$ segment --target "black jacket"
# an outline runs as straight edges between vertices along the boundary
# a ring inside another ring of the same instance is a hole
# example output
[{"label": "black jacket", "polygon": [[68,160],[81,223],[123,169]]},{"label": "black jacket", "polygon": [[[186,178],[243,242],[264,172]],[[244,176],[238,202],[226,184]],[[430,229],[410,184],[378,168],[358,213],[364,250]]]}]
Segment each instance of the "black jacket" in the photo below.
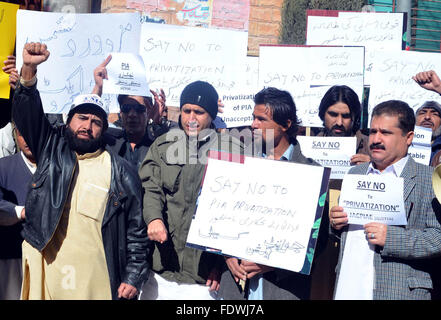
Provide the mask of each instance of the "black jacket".
[{"label": "black jacket", "polygon": [[137,171],[146,155],[149,148],[153,141],[149,137],[146,133],[141,142],[136,145],[135,150],[131,150],[131,146],[126,137],[125,131],[121,129],[109,128],[105,134],[105,142],[108,148],[112,150],[116,154],[130,162]]},{"label": "black jacket", "polygon": [[141,142],[139,142],[135,147],[135,151],[131,150],[131,147],[126,136],[125,130],[121,128],[113,128],[109,127],[107,131],[104,133],[105,144],[117,154],[128,161],[135,166],[136,170],[138,170],[144,160],[149,148],[155,139],[161,135],[169,131],[169,129],[178,126],[175,122],[162,119],[161,123],[157,124],[150,122],[147,126],[145,134]]},{"label": "black jacket", "polygon": [[[13,102],[13,118],[20,132],[25,139],[37,162],[37,170],[32,179],[26,202],[26,218],[23,228],[23,238],[41,252],[51,239],[57,227],[68,197],[71,182],[77,162],[76,153],[70,149],[64,133],[65,127],[52,128],[44,114],[39,93],[35,86],[28,88],[19,85],[14,95]],[[147,277],[148,267],[147,259],[148,251],[148,242],[145,223],[142,216],[142,190],[141,183],[136,171],[123,159],[115,155],[112,151],[108,150],[111,156],[111,182],[108,201],[101,228],[102,236],[113,299],[117,299],[117,289],[122,282],[135,286],[139,290]]]}]

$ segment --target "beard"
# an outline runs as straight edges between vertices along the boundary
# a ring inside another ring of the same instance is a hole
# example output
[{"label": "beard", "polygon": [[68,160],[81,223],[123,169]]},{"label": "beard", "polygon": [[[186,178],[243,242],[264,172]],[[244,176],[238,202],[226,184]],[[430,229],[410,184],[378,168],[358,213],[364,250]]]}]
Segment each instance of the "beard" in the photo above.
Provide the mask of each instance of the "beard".
[{"label": "beard", "polygon": [[[330,129],[326,128],[326,126],[324,127],[325,129],[325,136],[340,137],[346,137],[351,136],[352,132],[352,128],[351,127],[348,131],[344,126],[335,125]],[[340,132],[335,132],[335,129],[338,129],[342,131]]]},{"label": "beard", "polygon": [[68,125],[66,128],[66,135],[68,144],[70,148],[79,154],[92,153],[103,147],[104,147],[104,140],[101,134],[97,139],[92,137],[88,140],[78,138],[77,133],[74,133]]}]

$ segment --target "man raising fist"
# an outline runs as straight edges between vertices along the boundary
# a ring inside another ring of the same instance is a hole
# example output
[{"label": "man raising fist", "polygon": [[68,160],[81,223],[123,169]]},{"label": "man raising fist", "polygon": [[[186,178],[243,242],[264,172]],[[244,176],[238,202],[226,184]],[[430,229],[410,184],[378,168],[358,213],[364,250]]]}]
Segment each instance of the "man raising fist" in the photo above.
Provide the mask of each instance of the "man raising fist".
[{"label": "man raising fist", "polygon": [[107,111],[99,96],[92,94],[80,95],[75,98],[68,115],[67,125],[53,129],[45,116],[36,83],[37,66],[47,60],[50,54],[45,43],[26,43],[23,52],[23,63],[20,80],[13,99],[13,118],[34,156],[37,164],[37,170],[32,179],[26,203],[26,219],[23,229],[23,272],[22,299],[112,299],[123,298],[130,299],[136,296],[147,275],[148,240],[146,236],[146,227],[142,215],[141,183],[137,173],[125,162],[105,147],[102,137],[108,126]]}]

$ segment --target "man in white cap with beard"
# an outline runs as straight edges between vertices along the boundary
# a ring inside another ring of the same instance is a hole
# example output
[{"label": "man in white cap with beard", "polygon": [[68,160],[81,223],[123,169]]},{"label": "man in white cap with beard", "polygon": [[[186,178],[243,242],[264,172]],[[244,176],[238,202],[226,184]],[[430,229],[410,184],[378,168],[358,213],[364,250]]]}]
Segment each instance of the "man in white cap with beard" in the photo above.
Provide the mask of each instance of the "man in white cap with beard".
[{"label": "man in white cap with beard", "polygon": [[108,127],[107,113],[100,98],[96,95],[81,95],[76,97],[69,113],[66,126],[53,128],[45,116],[36,83],[37,66],[47,60],[49,55],[46,45],[39,43],[27,43],[24,48],[20,82],[13,99],[13,118],[34,156],[37,164],[37,170],[32,179],[26,202],[26,218],[23,228],[23,276],[22,299],[130,299],[136,296],[147,276],[148,240],[146,236],[146,227],[142,217],[141,183],[137,174],[127,162],[104,148],[102,135]]}]

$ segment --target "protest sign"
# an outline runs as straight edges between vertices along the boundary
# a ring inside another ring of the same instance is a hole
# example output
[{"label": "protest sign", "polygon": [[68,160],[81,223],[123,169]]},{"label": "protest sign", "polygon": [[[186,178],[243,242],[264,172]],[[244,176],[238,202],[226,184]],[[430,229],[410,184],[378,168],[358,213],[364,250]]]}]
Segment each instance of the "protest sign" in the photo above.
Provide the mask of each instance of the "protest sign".
[{"label": "protest sign", "polygon": [[412,78],[419,72],[431,70],[441,70],[441,55],[438,53],[433,53],[409,51],[378,51],[375,55],[373,76],[376,82],[371,83],[368,103],[369,123],[370,121],[372,110],[378,103],[389,100],[401,100],[409,104],[415,111],[426,101],[431,100],[441,102],[440,95],[436,93],[420,87]]},{"label": "protest sign", "polygon": [[409,155],[417,162],[426,165],[430,165],[431,151],[431,147],[429,146],[416,145],[412,144],[408,149],[408,155]]},{"label": "protest sign", "polygon": [[375,50],[391,50],[402,51],[404,14],[400,13],[344,12],[339,12],[338,17],[320,16],[316,16],[308,15],[307,22],[307,34],[306,45],[332,45],[355,46],[365,46],[365,85],[371,85],[372,71],[374,67],[373,59],[375,54]]},{"label": "protest sign", "polygon": [[[7,58],[8,55],[12,55],[14,50],[16,30],[16,13],[19,7],[19,5],[0,2],[0,32],[1,36],[0,45],[0,67],[4,67],[4,62]],[[0,68],[0,98],[7,99],[9,98],[10,91],[9,82],[9,75],[4,72]]]},{"label": "protest sign", "polygon": [[106,67],[108,79],[103,79],[103,92],[111,94],[122,94],[142,96],[151,96],[148,84],[146,78],[144,63],[142,57],[136,54],[128,53],[118,53],[114,52],[110,61]]},{"label": "protest sign", "polygon": [[348,223],[362,225],[372,222],[378,222],[389,225],[407,225],[407,219],[404,205],[403,190],[403,186],[404,182],[403,178],[390,175],[364,175],[346,174],[343,180],[339,203],[344,209],[348,216]]},{"label": "protest sign", "polygon": [[430,128],[419,126],[416,125],[414,129],[414,138],[413,136],[412,144],[427,146],[431,146],[432,134],[432,129]]},{"label": "protest sign", "polygon": [[313,159],[322,166],[331,168],[331,179],[342,179],[343,177],[351,167],[350,162],[351,157],[356,153],[356,137],[328,137],[306,136],[297,136],[297,139],[300,144],[302,152],[305,156]]},{"label": "protest sign", "polygon": [[244,71],[243,64],[247,53],[248,33],[243,31],[224,30],[159,24],[143,22],[141,32],[140,53],[145,62],[148,82],[151,88],[163,88],[167,98],[167,106],[179,106],[179,98],[182,91],[187,84],[197,80],[206,81],[212,84],[221,96],[239,87],[240,79],[245,78],[239,74]]},{"label": "protest sign", "polygon": [[[75,97],[80,94],[90,93],[94,86],[93,70],[112,52],[126,52],[139,53],[140,13],[83,14],[40,12],[19,10],[17,14],[17,66],[19,70],[22,64],[22,51],[26,42],[41,42],[47,45],[50,54],[49,61],[38,66],[38,80],[37,87],[40,92],[45,113],[67,113]],[[114,110],[120,111],[115,98],[102,96],[109,106],[110,111]]]},{"label": "protest sign", "polygon": [[281,46],[261,45],[259,60],[259,80],[258,87],[274,87],[290,92],[296,104],[297,114],[302,126],[322,127],[323,123],[318,116],[318,107],[325,92],[333,85],[347,85],[355,91],[361,100],[363,92],[364,54],[364,47],[335,47],[315,46],[311,47],[303,46]]},{"label": "protest sign", "polygon": [[228,94],[221,95],[220,98],[224,106],[224,113],[218,113],[218,115],[226,124],[227,128],[243,126],[249,126],[252,124],[253,120],[252,114],[254,109],[254,95],[259,91],[257,86],[258,72],[258,58],[249,56],[244,61],[242,72],[238,72],[243,78],[239,79],[239,84],[236,89],[230,90]]},{"label": "protest sign", "polygon": [[415,126],[414,133],[414,137],[410,146],[409,145],[408,154],[417,162],[426,165],[430,165],[431,149],[432,130],[433,129],[419,126]]},{"label": "protest sign", "polygon": [[262,264],[298,272],[309,274],[325,199],[330,169],[321,167],[257,158],[246,157],[242,164],[209,158],[196,213],[191,224],[186,244],[191,247],[216,249],[222,253]]}]

